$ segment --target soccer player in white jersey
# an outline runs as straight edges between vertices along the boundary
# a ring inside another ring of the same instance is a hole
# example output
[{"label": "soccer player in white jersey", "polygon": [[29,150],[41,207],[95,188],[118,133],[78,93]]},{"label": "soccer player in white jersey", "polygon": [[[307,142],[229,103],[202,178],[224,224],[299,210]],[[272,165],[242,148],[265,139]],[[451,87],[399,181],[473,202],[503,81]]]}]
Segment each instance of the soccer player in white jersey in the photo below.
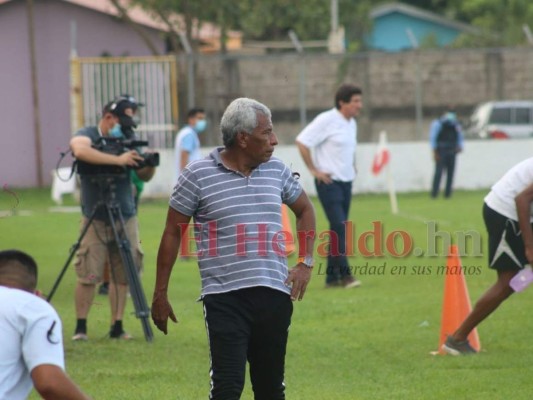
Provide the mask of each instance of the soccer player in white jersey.
[{"label": "soccer player in white jersey", "polygon": [[484,200],[483,215],[488,234],[488,249],[489,267],[497,271],[497,280],[482,296],[477,302],[472,311],[453,334],[448,337],[442,348],[446,352],[453,355],[471,354],[476,352],[467,340],[469,333],[486,318],[496,310],[514,291],[510,286],[511,279],[528,264],[533,265],[533,234],[532,225],[533,221],[531,205],[533,201],[533,157],[523,161],[512,168],[494,185]]},{"label": "soccer player in white jersey", "polygon": [[45,400],[89,400],[64,372],[64,358],[61,320],[53,308],[44,300],[34,294],[37,281],[37,265],[29,255],[17,250],[0,251],[0,399],[19,400],[26,400],[33,386]]}]

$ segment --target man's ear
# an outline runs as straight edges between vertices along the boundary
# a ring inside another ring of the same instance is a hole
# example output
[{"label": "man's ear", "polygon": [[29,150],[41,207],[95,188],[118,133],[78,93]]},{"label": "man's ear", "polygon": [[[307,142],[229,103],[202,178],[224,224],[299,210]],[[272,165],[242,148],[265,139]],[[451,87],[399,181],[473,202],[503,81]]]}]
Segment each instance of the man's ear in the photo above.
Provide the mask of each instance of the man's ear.
[{"label": "man's ear", "polygon": [[240,132],[238,133],[237,134],[237,138],[236,136],[238,146],[242,148],[247,148],[248,138],[249,135],[245,132]]},{"label": "man's ear", "polygon": [[114,115],[110,113],[107,113],[104,117],[104,119],[106,123],[110,123],[114,121]]}]

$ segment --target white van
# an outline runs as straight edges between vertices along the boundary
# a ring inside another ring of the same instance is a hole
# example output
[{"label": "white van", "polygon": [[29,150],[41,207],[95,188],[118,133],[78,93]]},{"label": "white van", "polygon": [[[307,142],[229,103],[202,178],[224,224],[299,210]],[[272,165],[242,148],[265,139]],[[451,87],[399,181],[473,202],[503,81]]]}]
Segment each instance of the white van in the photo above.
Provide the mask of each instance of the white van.
[{"label": "white van", "polygon": [[467,136],[471,137],[501,139],[516,138],[526,138],[533,137],[533,101],[495,101],[481,104],[476,108],[471,116],[466,132]]}]

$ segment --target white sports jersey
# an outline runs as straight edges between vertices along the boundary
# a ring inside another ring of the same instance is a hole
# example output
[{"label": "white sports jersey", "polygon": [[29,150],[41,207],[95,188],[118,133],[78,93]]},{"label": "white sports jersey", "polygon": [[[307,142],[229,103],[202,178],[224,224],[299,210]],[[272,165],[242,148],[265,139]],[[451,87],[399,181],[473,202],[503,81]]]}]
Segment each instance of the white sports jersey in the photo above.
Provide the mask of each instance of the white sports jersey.
[{"label": "white sports jersey", "polygon": [[[492,187],[492,189],[485,198],[485,203],[491,208],[497,212],[513,220],[518,220],[515,201],[515,197],[520,193],[528,186],[533,184],[533,156],[519,163],[512,168],[498,181]],[[530,220],[533,222],[533,215]]]},{"label": "white sports jersey", "polygon": [[58,366],[64,370],[64,358],[61,321],[55,310],[47,302],[35,295],[21,290],[0,286],[0,400],[23,400],[27,398],[33,386],[30,374],[34,367],[44,364],[49,364]]},{"label": "white sports jersey", "polygon": [[314,148],[315,150],[312,157],[313,163],[318,170],[330,174],[333,180],[345,182],[352,182],[355,178],[355,170],[354,166],[357,134],[357,126],[356,122],[353,118],[347,119],[335,108],[320,114],[297,136],[296,141],[309,148]]}]

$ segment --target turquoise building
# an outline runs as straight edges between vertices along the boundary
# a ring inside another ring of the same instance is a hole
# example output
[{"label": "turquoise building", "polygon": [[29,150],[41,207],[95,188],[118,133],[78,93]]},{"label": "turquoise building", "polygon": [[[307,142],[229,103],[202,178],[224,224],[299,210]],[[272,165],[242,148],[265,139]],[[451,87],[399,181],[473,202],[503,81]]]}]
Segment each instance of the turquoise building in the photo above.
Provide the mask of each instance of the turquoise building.
[{"label": "turquoise building", "polygon": [[412,49],[416,44],[420,45],[428,42],[441,46],[445,46],[451,43],[462,33],[476,33],[476,29],[469,25],[455,21],[434,13],[401,3],[391,3],[376,7],[371,11],[370,16],[373,22],[373,28],[366,41],[367,46],[372,49],[392,52]]}]

